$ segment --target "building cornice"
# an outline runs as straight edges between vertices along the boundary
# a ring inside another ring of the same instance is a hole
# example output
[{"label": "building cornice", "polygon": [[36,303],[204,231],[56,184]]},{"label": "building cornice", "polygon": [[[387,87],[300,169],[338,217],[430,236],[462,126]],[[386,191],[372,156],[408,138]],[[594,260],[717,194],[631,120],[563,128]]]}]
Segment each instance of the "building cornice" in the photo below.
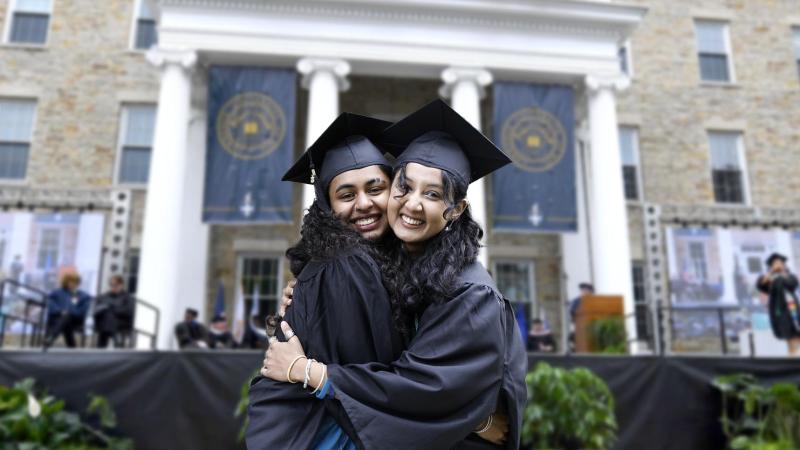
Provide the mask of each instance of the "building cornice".
[{"label": "building cornice", "polygon": [[499,29],[524,29],[558,33],[574,33],[611,36],[622,39],[641,21],[647,9],[640,6],[594,1],[560,0],[330,0],[157,0],[159,9],[167,7],[254,11],[279,14],[360,19],[395,22],[405,21],[446,25],[487,27]]},{"label": "building cornice", "polygon": [[[765,227],[778,227],[795,228],[800,227],[800,210],[792,208],[759,207],[742,205],[695,205],[665,204],[659,206],[660,220],[664,223],[683,224],[697,226]],[[644,208],[652,207],[657,205],[645,204]]]},{"label": "building cornice", "polygon": [[113,188],[79,189],[70,189],[41,187],[33,188],[25,186],[3,186],[0,190],[0,207],[6,210],[32,210],[39,209],[68,211],[75,210],[111,209]]},{"label": "building cornice", "polygon": [[317,57],[342,59],[352,65],[352,74],[367,75],[438,78],[445,67],[483,67],[501,79],[555,78],[562,82],[575,82],[590,74],[611,76],[619,73],[618,47],[641,21],[647,9],[641,7],[588,0],[233,0],[159,0],[159,47],[196,50],[206,64],[256,64],[292,67],[302,58]]}]

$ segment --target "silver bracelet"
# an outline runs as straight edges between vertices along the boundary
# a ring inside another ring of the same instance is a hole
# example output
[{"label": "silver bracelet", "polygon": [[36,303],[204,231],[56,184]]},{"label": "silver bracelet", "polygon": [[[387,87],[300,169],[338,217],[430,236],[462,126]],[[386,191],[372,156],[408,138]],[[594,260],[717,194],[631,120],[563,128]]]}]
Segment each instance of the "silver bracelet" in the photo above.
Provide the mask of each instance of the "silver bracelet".
[{"label": "silver bracelet", "polygon": [[324,385],[326,381],[327,373],[327,366],[323,365],[322,373],[320,382],[316,388],[311,392],[312,395],[317,393]]},{"label": "silver bracelet", "polygon": [[317,361],[313,359],[308,359],[307,362],[305,369],[305,375],[303,387],[305,389],[307,389],[310,378],[310,372],[311,366],[313,362]]},{"label": "silver bracelet", "polygon": [[475,431],[475,433],[480,434],[481,434],[489,430],[492,424],[493,420],[493,415],[490,415],[488,418],[487,424],[480,430]]}]

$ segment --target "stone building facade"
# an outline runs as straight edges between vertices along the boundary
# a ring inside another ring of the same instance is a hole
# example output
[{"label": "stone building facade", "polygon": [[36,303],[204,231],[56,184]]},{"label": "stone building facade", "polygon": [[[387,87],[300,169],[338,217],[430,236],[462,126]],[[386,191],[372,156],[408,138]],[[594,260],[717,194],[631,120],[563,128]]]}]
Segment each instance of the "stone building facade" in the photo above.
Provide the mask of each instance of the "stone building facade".
[{"label": "stone building facade", "polygon": [[[654,252],[646,230],[648,206],[668,208],[671,221],[700,223],[715,219],[759,222],[776,217],[790,225],[800,202],[800,122],[800,74],[793,37],[800,24],[800,0],[761,1],[757,0],[628,0],[612,3],[640,5],[647,12],[626,43],[621,57],[630,78],[630,86],[617,94],[618,123],[635,131],[638,153],[638,198],[627,203],[631,260],[641,269],[637,281],[643,285],[644,301],[667,300],[656,259],[663,259],[663,246]],[[147,185],[121,183],[119,179],[123,105],[158,103],[160,72],[135,45],[142,0],[111,0],[100,2],[52,0],[45,45],[9,42],[15,9],[23,0],[0,0],[4,37],[0,50],[0,99],[35,99],[36,112],[25,179],[0,180],[0,200],[11,211],[21,203],[45,211],[58,205],[84,209],[92,201],[109,216],[104,246],[108,253],[114,247],[115,223],[113,193],[124,192],[131,196],[122,255],[114,269],[135,279],[144,220]],[[187,286],[187,295],[203,297],[204,317],[211,317],[218,283],[224,286],[229,318],[232,314],[245,259],[276,261],[269,269],[277,287],[291,276],[281,254],[298,236],[302,189],[294,189],[295,223],[286,225],[213,225],[208,227],[208,253],[204,273],[196,273],[197,286]],[[564,241],[557,235],[492,233],[490,216],[487,242],[491,269],[530,273],[527,284],[532,316],[545,316],[557,335],[561,334],[565,301],[576,294],[577,282],[590,280],[564,278]],[[414,77],[358,74],[350,75],[350,89],[340,94],[340,109],[394,120],[438,95],[441,81]],[[742,142],[747,193],[741,206],[715,202],[709,132],[739,133]],[[697,20],[725,24],[731,82],[702,82],[696,33]],[[206,101],[204,71],[207,61],[201,60],[192,78],[191,119],[203,127]],[[299,154],[305,145],[308,96],[298,76],[295,152]],[[587,89],[582,82],[568,81],[576,87],[576,117],[586,128]],[[483,129],[491,137],[492,85],[488,85],[481,105]],[[487,211],[491,211],[491,184],[487,185]],[[54,192],[49,204],[37,193]],[[107,263],[105,276],[113,272]],[[277,297],[278,290],[264,295]]]}]

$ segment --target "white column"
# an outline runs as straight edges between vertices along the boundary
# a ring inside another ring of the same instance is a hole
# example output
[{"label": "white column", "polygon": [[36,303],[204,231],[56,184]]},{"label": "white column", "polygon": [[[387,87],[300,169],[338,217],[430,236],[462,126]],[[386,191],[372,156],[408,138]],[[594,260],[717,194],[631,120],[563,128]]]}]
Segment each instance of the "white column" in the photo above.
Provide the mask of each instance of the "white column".
[{"label": "white column", "polygon": [[[474,68],[450,67],[442,72],[441,77],[444,83],[439,92],[442,97],[451,98],[451,107],[477,129],[481,130],[481,124],[480,101],[485,94],[484,87],[490,84],[493,80],[491,73],[484,69]],[[486,206],[485,179],[480,179],[469,186],[467,197],[473,217],[484,231],[484,237],[478,259],[488,269],[488,256],[485,245],[488,235]]]},{"label": "white column", "polygon": [[[304,58],[297,62],[297,70],[303,75],[302,86],[309,91],[306,130],[305,148],[310,147],[340,113],[339,108],[339,92],[349,90],[349,83],[346,78],[350,71],[350,65],[346,61],[338,59],[316,58]],[[308,208],[313,202],[315,196],[313,185],[305,185],[303,192],[303,202],[304,208]]]},{"label": "white column", "polygon": [[[589,195],[591,203],[590,216],[592,254],[595,290],[598,294],[623,295],[626,331],[629,340],[636,336],[636,324],[632,282],[629,236],[626,202],[624,194],[615,99],[615,91],[626,89],[629,79],[621,77],[599,77],[589,76],[586,80],[588,99],[588,112],[590,131],[590,165],[591,171]],[[635,345],[631,348],[635,353]]]},{"label": "white column", "polygon": [[[162,70],[159,99],[151,160],[142,240],[139,276],[138,296],[159,308],[161,312],[157,345],[159,349],[174,348],[173,327],[181,315],[178,305],[187,294],[186,290],[189,285],[196,283],[204,283],[204,273],[188,273],[190,267],[181,251],[187,248],[190,240],[196,236],[189,230],[184,229],[185,224],[187,183],[189,178],[203,176],[186,169],[190,163],[187,142],[190,114],[191,72],[197,59],[196,52],[154,48],[147,53],[147,60]],[[136,320],[138,328],[151,329],[152,324],[140,324],[140,320],[147,320],[147,313],[137,314]]]},{"label": "white column", "polygon": [[592,282],[592,275],[589,242],[588,218],[589,214],[586,196],[586,186],[591,183],[589,177],[583,178],[589,171],[585,166],[585,157],[588,153],[589,134],[588,123],[584,122],[576,129],[575,162],[575,180],[577,211],[577,231],[569,233],[560,233],[563,271],[566,276],[565,296],[564,300],[573,299],[579,295],[578,284],[584,282]]}]

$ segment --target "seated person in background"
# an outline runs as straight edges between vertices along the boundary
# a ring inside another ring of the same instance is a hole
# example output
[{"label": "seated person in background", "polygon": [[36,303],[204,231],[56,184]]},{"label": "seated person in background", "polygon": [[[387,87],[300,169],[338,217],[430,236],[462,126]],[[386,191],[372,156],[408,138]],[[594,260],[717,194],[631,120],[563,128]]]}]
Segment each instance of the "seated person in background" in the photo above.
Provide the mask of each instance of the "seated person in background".
[{"label": "seated person in background", "polygon": [[527,338],[527,350],[531,352],[554,353],[556,350],[556,344],[552,333],[544,324],[542,320],[537,318],[532,321],[532,327]]},{"label": "seated person in background", "polygon": [[62,276],[60,288],[50,293],[47,299],[47,337],[45,341],[45,348],[50,347],[59,335],[63,335],[67,347],[71,348],[75,347],[74,331],[82,332],[86,317],[92,298],[85,292],[78,289],[81,282],[80,276],[74,272],[69,272]]},{"label": "seated person in background", "polygon": [[227,328],[226,314],[222,313],[213,318],[209,327],[208,342],[210,348],[229,349],[235,348],[235,342],[232,333]]},{"label": "seated person in background", "polygon": [[116,349],[124,346],[124,333],[129,334],[132,327],[133,315],[135,303],[132,297],[124,289],[124,278],[120,275],[115,275],[110,278],[109,283],[110,290],[97,298],[94,310],[94,319],[95,329],[98,333],[97,348],[106,348],[110,339]]},{"label": "seated person in background", "polygon": [[208,336],[206,328],[196,320],[198,316],[197,310],[188,307],[185,312],[184,320],[175,325],[175,335],[181,349],[192,348],[208,348],[207,340]]}]

